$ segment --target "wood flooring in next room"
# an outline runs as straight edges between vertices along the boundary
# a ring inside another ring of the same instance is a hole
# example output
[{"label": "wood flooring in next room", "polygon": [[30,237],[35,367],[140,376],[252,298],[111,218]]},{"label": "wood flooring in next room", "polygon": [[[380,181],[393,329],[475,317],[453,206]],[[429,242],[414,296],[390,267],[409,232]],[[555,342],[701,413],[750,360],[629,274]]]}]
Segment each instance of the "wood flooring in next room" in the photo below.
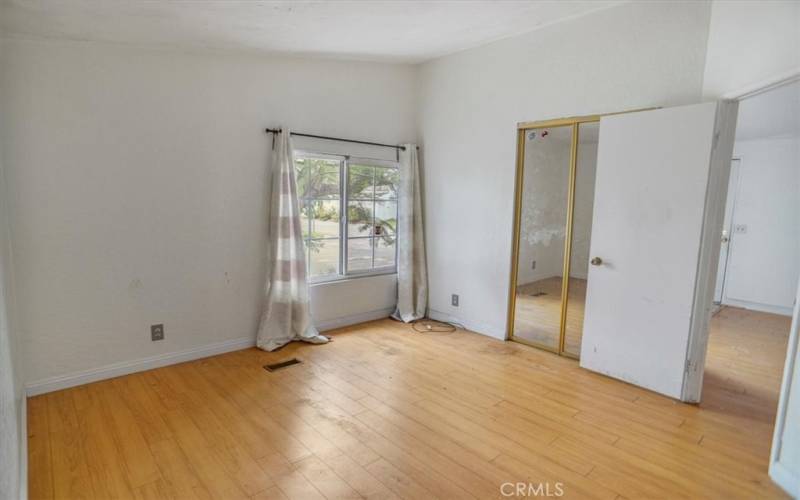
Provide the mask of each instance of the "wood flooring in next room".
[{"label": "wood flooring in next room", "polygon": [[[29,489],[30,498],[294,498],[298,499],[381,498],[430,499],[502,498],[504,483],[561,483],[565,498],[785,498],[767,477],[767,462],[789,324],[788,318],[725,308],[713,319],[703,404],[685,405],[627,384],[580,369],[576,361],[522,345],[461,331],[446,334],[416,333],[408,326],[385,319],[337,331],[328,345],[293,344],[273,354],[251,349],[135,374],[34,397],[28,399]],[[302,363],[269,374],[263,364],[298,357]]]}]

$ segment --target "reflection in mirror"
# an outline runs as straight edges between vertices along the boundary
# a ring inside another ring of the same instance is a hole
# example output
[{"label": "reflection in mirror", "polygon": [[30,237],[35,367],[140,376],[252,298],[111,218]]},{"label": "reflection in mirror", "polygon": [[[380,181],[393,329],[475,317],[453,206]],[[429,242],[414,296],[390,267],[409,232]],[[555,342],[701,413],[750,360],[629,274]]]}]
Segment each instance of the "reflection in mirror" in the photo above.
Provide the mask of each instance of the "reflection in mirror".
[{"label": "reflection in mirror", "polygon": [[543,129],[532,129],[525,132],[525,152],[523,166],[518,255],[513,335],[516,340],[532,343],[554,350],[559,348],[560,334],[562,282],[565,244],[572,131],[571,126]]},{"label": "reflection in mirror", "polygon": [[576,167],[570,268],[564,347],[564,351],[575,356],[580,356],[588,269],[593,210],[599,127],[599,122],[579,124],[578,135],[578,150]]}]

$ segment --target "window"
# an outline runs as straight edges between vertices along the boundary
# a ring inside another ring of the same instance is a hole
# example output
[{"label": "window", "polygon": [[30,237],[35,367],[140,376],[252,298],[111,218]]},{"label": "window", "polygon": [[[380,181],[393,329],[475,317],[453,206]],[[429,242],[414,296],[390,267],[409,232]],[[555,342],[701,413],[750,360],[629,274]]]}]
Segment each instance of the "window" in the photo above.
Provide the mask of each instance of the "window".
[{"label": "window", "polygon": [[344,277],[396,272],[397,194],[399,175],[396,163],[308,153],[295,153],[298,193],[309,277],[312,282],[326,281]]}]

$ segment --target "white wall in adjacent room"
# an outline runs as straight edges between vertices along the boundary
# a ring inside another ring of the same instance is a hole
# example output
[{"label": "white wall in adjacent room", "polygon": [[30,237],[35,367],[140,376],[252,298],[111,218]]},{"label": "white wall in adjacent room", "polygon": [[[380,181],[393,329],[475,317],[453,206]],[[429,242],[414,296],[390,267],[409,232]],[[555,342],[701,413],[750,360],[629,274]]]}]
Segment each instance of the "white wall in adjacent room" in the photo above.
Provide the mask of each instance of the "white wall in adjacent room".
[{"label": "white wall in adjacent room", "polygon": [[740,228],[731,232],[725,273],[717,279],[724,279],[722,302],[726,304],[788,315],[791,311],[800,272],[800,136],[800,81],[779,87],[742,100],[739,107],[734,155],[739,161],[739,175],[732,180],[736,184],[728,195],[728,209],[732,212],[731,223],[733,228]]},{"label": "white wall in adjacent room", "polygon": [[744,231],[732,231],[725,281],[723,303],[791,315],[800,272],[800,173],[800,137],[789,137],[754,139],[735,142],[734,156],[741,159],[737,189],[732,220],[733,227],[744,226]]},{"label": "white wall in adjacent room", "polygon": [[[424,141],[423,154],[430,303],[434,315],[455,320],[478,332],[502,338],[505,334],[513,211],[516,123],[524,121],[699,102],[701,95],[710,6],[703,2],[681,4],[681,9],[670,3],[640,2],[627,4],[426,63],[420,68],[420,131]],[[460,308],[449,305],[451,293],[460,293]]]},{"label": "white wall in adjacent room", "polygon": [[[415,69],[411,66],[152,49],[92,43],[13,40],[3,40],[0,104],[4,110],[2,144],[10,189],[11,226],[17,281],[18,321],[30,383],[105,366],[255,336],[265,275],[266,201],[266,171],[271,142],[263,128],[282,125],[299,131],[389,143],[414,142]],[[395,282],[392,276],[342,282],[313,289],[315,321],[325,326],[384,312],[394,307]],[[151,342],[150,324],[164,323],[166,340]],[[303,149],[330,150],[330,142],[303,145]],[[349,152],[369,156],[388,153],[383,150]]]}]

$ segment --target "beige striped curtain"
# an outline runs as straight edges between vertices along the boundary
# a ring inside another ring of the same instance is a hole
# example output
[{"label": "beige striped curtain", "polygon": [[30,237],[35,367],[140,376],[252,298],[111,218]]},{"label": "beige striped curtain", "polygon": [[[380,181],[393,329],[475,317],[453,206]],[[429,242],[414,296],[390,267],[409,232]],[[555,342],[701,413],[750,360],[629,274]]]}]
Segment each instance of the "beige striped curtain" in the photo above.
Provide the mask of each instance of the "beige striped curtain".
[{"label": "beige striped curtain", "polygon": [[398,287],[397,308],[391,317],[404,322],[411,322],[425,317],[427,312],[428,291],[426,254],[424,238],[421,185],[417,146],[413,144],[404,144],[405,149],[400,151],[399,162],[400,173],[397,240],[398,248]]},{"label": "beige striped curtain", "polygon": [[326,343],[330,339],[319,334],[311,319],[304,246],[301,230],[299,205],[290,131],[284,130],[277,134],[270,169],[271,186],[269,202],[268,249],[268,273],[265,286],[262,314],[257,339],[257,346],[263,350],[272,351],[296,339],[313,343]]}]

